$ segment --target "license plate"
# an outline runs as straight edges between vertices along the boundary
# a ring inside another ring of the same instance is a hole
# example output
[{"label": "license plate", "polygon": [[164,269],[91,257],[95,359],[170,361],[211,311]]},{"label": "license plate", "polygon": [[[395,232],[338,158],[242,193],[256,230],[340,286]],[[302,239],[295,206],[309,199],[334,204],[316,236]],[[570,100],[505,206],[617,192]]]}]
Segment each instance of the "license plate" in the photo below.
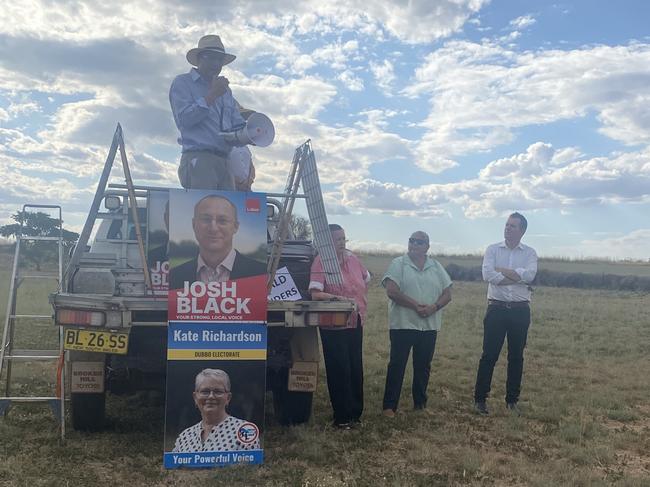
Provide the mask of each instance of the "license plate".
[{"label": "license plate", "polygon": [[64,349],[68,350],[72,350],[120,354],[126,354],[128,349],[128,333],[122,332],[115,332],[103,330],[93,330],[74,328],[66,328],[64,331]]}]

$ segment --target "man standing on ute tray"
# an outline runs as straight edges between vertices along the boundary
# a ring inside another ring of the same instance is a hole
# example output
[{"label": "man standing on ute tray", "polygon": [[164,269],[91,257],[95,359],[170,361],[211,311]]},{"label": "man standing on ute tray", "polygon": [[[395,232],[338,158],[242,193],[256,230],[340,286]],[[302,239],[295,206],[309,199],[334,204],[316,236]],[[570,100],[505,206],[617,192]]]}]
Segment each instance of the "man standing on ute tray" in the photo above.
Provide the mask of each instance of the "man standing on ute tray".
[{"label": "man standing on ute tray", "polygon": [[182,187],[189,189],[206,189],[235,190],[235,184],[233,176],[227,168],[227,158],[233,146],[225,140],[221,133],[234,131],[244,126],[245,121],[240,112],[240,107],[232,95],[227,77],[220,76],[222,67],[234,61],[236,57],[226,52],[220,37],[216,35],[205,35],[199,41],[197,47],[188,51],[186,57],[189,63],[194,66],[189,72],[176,77],[171,86],[169,96],[175,122],[180,132],[179,142],[183,148],[178,174]]},{"label": "man standing on ute tray", "polygon": [[520,242],[527,228],[527,219],[522,215],[516,212],[510,215],[505,225],[504,234],[505,240],[489,246],[484,257],[482,269],[483,279],[488,282],[488,305],[484,321],[483,350],[478,369],[474,395],[476,413],[484,415],[489,414],[486,402],[491,386],[493,371],[506,336],[508,341],[508,359],[505,402],[508,409],[515,415],[522,415],[518,405],[523,369],[523,356],[530,320],[531,284],[537,272],[537,255],[534,249]]}]

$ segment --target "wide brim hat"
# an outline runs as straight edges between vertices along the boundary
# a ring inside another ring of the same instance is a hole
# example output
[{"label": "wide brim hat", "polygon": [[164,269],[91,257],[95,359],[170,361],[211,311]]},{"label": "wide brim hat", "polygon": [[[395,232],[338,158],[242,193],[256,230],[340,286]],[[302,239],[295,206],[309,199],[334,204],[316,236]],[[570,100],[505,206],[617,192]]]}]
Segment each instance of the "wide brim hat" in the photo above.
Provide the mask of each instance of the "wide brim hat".
[{"label": "wide brim hat", "polygon": [[223,65],[227,65],[236,59],[236,56],[225,52],[224,46],[219,36],[217,35],[206,35],[201,38],[198,43],[198,47],[189,50],[186,55],[188,62],[194,66],[198,66],[198,56],[202,51],[207,51],[219,53],[223,55]]}]

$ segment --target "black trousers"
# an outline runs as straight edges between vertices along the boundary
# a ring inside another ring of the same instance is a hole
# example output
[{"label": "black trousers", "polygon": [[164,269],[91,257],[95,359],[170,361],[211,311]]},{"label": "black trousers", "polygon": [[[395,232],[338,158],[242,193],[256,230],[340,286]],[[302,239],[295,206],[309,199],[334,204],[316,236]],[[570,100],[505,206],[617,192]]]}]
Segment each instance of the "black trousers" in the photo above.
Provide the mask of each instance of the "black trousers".
[{"label": "black trousers", "polygon": [[505,399],[507,403],[517,403],[519,398],[523,371],[524,351],[526,345],[528,329],[530,324],[530,308],[527,306],[508,308],[501,306],[489,305],[484,320],[483,352],[479,363],[475,388],[474,397],[476,402],[485,401],[490,391],[494,367],[499,357],[505,339],[507,336],[508,348],[508,359],[506,389]]},{"label": "black trousers", "polygon": [[391,330],[389,334],[391,347],[383,401],[383,409],[391,409],[396,412],[399,403],[406,365],[412,347],[413,351],[413,373],[412,394],[415,409],[420,409],[426,407],[427,399],[427,389],[430,375],[431,363],[434,354],[437,335],[437,331],[401,330]]},{"label": "black trousers", "polygon": [[362,359],[363,329],[359,323],[355,329],[350,328],[342,330],[330,330],[321,328],[320,333],[323,351],[329,395],[334,415],[334,424],[343,424],[359,421],[363,411],[364,402],[363,393],[363,364]]}]

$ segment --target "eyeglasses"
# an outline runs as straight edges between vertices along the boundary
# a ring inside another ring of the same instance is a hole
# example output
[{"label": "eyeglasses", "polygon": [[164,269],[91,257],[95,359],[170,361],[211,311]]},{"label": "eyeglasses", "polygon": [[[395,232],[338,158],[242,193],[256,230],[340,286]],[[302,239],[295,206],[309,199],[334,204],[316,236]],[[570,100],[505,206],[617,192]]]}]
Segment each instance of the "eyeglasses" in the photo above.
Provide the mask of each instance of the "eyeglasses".
[{"label": "eyeglasses", "polygon": [[210,395],[214,395],[216,397],[221,397],[228,393],[229,391],[218,389],[201,389],[197,391],[199,396],[200,397],[205,399],[210,397]]},{"label": "eyeglasses", "polygon": [[412,237],[408,239],[408,242],[411,244],[420,245],[424,245],[428,244],[428,240],[425,239],[415,238]]},{"label": "eyeglasses", "polygon": [[205,216],[199,216],[197,219],[200,225],[204,226],[208,226],[214,222],[218,226],[222,227],[227,226],[234,223],[234,220],[223,217],[214,217],[203,215]]}]

